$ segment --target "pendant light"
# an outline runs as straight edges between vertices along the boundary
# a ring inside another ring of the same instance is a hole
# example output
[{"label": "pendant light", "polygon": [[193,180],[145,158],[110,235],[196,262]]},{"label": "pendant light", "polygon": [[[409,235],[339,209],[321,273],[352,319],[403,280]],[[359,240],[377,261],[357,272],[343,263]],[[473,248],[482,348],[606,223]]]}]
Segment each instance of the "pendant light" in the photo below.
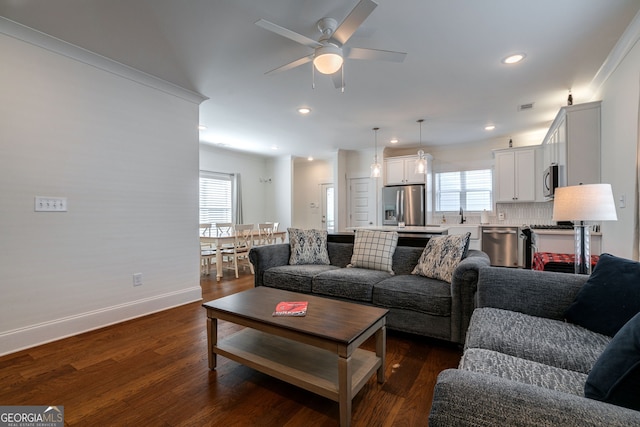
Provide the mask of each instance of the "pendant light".
[{"label": "pendant light", "polygon": [[420,141],[419,149],[417,153],[418,154],[418,158],[415,163],[414,174],[425,174],[427,169],[427,162],[424,151],[422,149],[422,125],[423,119],[416,120],[418,121],[420,128],[420,137],[419,141]]},{"label": "pendant light", "polygon": [[377,151],[377,133],[379,129],[378,127],[373,127],[374,133],[374,161],[371,165],[370,170],[371,168],[371,173],[370,177],[373,178],[379,178],[381,174],[381,166],[378,162]]}]

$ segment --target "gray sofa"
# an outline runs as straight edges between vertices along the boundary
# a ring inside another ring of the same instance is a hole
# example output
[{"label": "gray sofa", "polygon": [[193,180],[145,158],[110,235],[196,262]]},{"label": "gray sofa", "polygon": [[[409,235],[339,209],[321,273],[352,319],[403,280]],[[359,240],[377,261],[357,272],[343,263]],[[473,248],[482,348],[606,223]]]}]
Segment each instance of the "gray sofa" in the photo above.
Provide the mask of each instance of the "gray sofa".
[{"label": "gray sofa", "polygon": [[393,275],[387,272],[358,268],[347,268],[353,252],[353,243],[328,242],[327,247],[330,265],[289,265],[290,244],[269,245],[252,248],[249,257],[255,269],[255,286],[266,286],[387,308],[389,312],[387,319],[387,328],[454,342],[462,344],[473,309],[479,267],[489,266],[489,258],[484,252],[471,250],[455,269],[451,283],[410,274],[417,263],[424,248],[419,247],[397,246],[393,256]]},{"label": "gray sofa", "polygon": [[589,371],[612,338],[563,321],[564,314],[589,276],[492,267],[480,269],[477,297],[477,309],[473,312],[466,339],[463,356],[458,369],[444,370],[438,377],[429,419],[431,426],[640,426],[640,412],[584,397],[584,387]]}]

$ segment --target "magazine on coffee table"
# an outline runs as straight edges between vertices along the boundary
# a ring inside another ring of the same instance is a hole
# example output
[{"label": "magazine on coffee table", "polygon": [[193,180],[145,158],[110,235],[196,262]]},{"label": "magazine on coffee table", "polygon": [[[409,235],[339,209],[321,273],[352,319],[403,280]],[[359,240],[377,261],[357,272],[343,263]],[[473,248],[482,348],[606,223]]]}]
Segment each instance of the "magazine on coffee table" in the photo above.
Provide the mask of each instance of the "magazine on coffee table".
[{"label": "magazine on coffee table", "polygon": [[275,310],[272,315],[275,316],[300,317],[305,316],[306,314],[308,303],[307,301],[300,301],[296,302],[282,301],[277,304]]}]

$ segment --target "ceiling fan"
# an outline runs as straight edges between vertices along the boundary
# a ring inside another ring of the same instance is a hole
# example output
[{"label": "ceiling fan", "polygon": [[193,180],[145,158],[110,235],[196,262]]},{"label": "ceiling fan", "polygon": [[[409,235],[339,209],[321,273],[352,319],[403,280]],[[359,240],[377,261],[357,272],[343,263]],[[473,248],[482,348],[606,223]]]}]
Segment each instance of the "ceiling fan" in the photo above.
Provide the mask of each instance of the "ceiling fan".
[{"label": "ceiling fan", "polygon": [[317,22],[317,26],[321,33],[319,40],[317,41],[263,19],[258,20],[255,24],[267,30],[314,49],[313,53],[265,73],[267,75],[288,70],[313,61],[314,69],[323,74],[328,74],[332,76],[335,87],[344,89],[344,73],[338,71],[343,71],[344,58],[367,60],[380,60],[396,62],[402,62],[407,53],[391,51],[351,47],[344,47],[349,39],[378,5],[373,0],[360,0],[343,21],[339,25],[335,19],[327,17],[321,19]]}]

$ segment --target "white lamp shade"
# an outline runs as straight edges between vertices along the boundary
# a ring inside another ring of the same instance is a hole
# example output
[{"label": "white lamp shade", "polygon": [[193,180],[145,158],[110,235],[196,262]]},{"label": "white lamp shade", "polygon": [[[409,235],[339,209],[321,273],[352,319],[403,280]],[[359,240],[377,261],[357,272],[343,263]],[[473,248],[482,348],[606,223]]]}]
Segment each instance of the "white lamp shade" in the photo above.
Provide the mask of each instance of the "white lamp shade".
[{"label": "white lamp shade", "polygon": [[316,49],[313,63],[319,73],[326,74],[332,74],[338,71],[341,67],[343,63],[342,50],[336,46],[331,44],[326,45]]},{"label": "white lamp shade", "polygon": [[553,213],[553,221],[598,221],[617,220],[617,216],[615,206],[612,189],[610,184],[590,184],[577,186],[559,187],[555,189]]}]

